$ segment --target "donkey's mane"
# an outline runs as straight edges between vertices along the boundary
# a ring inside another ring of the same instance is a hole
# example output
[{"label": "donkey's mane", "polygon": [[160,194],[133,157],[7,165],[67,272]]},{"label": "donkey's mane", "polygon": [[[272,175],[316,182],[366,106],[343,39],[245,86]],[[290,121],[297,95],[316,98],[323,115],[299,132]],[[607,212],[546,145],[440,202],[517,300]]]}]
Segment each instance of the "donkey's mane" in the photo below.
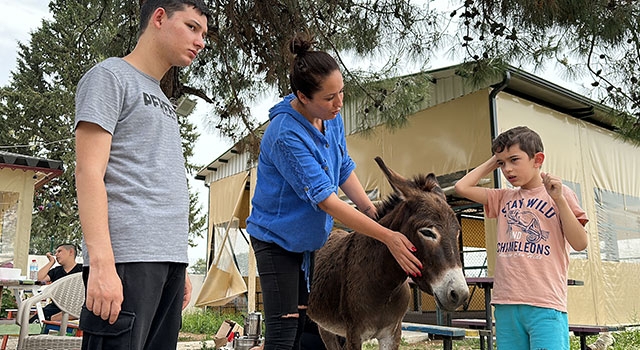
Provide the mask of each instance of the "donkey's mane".
[{"label": "donkey's mane", "polygon": [[389,195],[378,204],[376,206],[378,218],[379,219],[383,217],[394,209],[398,203],[399,203],[403,200],[398,196],[398,194],[394,192]]},{"label": "donkey's mane", "polygon": [[[385,198],[378,204],[376,206],[378,217],[378,219],[382,218],[396,207],[399,203],[403,201],[397,192],[394,191]],[[429,187],[429,183],[428,176],[420,174],[415,176],[412,180],[408,180],[412,187],[426,191],[430,191],[433,186]]]}]

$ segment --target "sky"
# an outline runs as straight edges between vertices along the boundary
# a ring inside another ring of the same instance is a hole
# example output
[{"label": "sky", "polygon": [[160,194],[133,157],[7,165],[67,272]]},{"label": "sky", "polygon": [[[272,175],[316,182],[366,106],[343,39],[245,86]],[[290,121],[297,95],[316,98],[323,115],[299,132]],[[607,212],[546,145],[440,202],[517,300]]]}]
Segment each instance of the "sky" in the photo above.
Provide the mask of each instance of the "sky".
[{"label": "sky", "polygon": [[38,27],[43,17],[50,17],[48,10],[47,1],[39,0],[0,0],[0,41],[0,85],[5,86],[9,80],[10,73],[15,66],[17,55],[17,41],[28,42],[30,31]]}]

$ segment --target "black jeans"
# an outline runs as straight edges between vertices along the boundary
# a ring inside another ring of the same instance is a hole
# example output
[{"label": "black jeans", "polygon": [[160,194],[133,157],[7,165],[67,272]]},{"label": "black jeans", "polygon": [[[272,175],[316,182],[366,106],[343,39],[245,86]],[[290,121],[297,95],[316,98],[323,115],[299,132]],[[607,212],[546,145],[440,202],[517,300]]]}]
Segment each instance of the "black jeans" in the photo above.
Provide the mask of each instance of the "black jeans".
[{"label": "black jeans", "polygon": [[[62,311],[52,302],[43,307],[42,309],[45,321],[46,320],[51,320],[51,317]],[[33,323],[37,321],[39,321],[39,317],[37,313],[36,313],[29,319],[29,323]]]},{"label": "black jeans", "polygon": [[[119,317],[114,324],[110,324],[83,307],[80,319],[80,328],[84,331],[82,350],[176,350],[178,335],[181,325],[181,314],[184,295],[186,264],[162,262],[144,262],[142,263],[126,263],[116,264],[116,270],[122,282],[124,299]],[[84,266],[83,273],[85,288],[90,272],[90,267]]]},{"label": "black jeans", "polygon": [[[308,292],[304,274],[301,268],[304,254],[287,251],[276,244],[264,242],[251,237],[251,243],[255,253],[260,280],[264,311],[265,335],[264,350],[300,350],[300,338],[304,329],[308,299]],[[284,315],[298,314],[298,317],[284,317]],[[299,310],[298,306],[306,307]]]}]

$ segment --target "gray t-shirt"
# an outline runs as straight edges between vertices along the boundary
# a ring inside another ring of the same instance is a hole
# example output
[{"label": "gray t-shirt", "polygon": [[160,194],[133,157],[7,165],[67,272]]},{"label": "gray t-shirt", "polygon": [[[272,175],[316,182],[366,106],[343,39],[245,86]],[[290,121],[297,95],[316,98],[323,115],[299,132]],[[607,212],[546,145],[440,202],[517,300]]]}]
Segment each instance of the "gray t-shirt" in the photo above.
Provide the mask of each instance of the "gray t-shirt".
[{"label": "gray t-shirt", "polygon": [[[187,263],[189,201],[185,163],[182,151],[180,132],[175,110],[160,88],[159,81],[139,71],[121,58],[109,58],[90,69],[79,82],[76,94],[76,106],[75,127],[81,121],[97,124],[113,136],[105,177],[108,202],[109,229],[116,263],[133,262],[174,262]],[[89,257],[83,241],[84,264],[89,266]]]}]

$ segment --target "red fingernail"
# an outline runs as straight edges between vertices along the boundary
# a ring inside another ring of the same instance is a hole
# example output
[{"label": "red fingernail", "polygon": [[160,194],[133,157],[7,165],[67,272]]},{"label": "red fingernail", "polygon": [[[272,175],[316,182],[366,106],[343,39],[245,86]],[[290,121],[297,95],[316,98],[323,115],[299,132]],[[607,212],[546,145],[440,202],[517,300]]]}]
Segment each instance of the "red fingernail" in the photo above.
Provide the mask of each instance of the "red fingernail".
[{"label": "red fingernail", "polygon": [[418,249],[414,246],[413,245],[410,249],[412,252],[416,252],[417,250]]}]

